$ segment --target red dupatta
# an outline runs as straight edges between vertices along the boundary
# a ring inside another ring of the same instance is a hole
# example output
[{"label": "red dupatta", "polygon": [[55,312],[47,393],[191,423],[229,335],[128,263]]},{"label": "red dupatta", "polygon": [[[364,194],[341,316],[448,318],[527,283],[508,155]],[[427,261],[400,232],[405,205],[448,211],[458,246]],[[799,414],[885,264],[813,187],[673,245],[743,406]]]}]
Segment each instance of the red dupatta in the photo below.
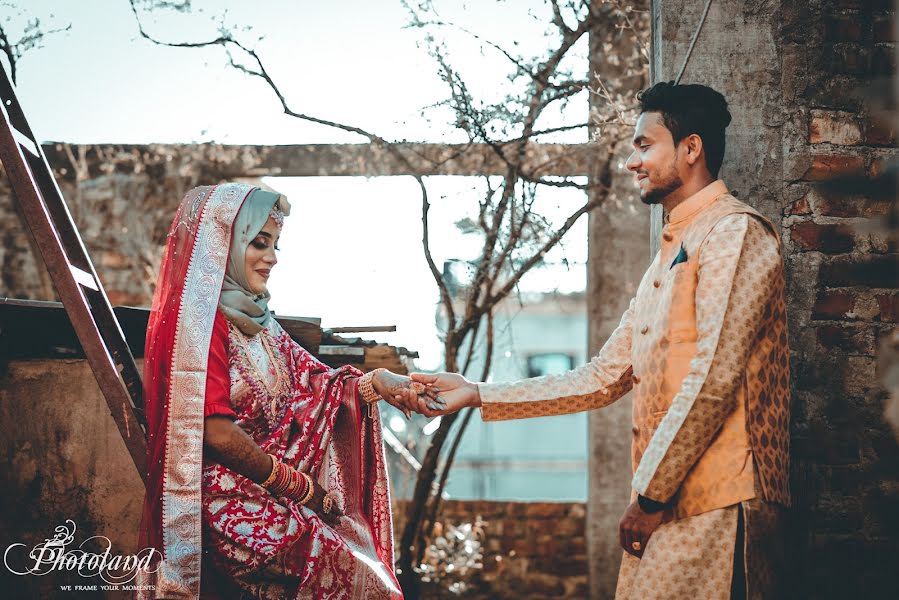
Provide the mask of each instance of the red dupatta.
[{"label": "red dupatta", "polygon": [[[154,573],[145,573],[138,583],[155,587],[149,598],[199,598],[203,550],[203,498],[204,480],[203,445],[204,405],[209,347],[228,256],[232,225],[242,203],[253,188],[247,184],[230,184],[192,189],[181,202],[168,237],[148,325],[144,367],[144,387],[148,428],[148,478],[141,534],[141,547],[154,547],[163,555]],[[296,400],[275,432],[280,440],[285,430],[304,437],[294,446],[296,466],[313,473],[320,467],[327,448],[348,465],[339,472],[356,474],[337,491],[359,507],[344,507],[357,530],[360,524],[373,544],[373,556],[382,581],[372,596],[397,597],[390,589],[397,583],[392,572],[392,532],[379,420],[361,418],[355,402],[355,378],[359,373],[353,369],[329,370],[284,335],[280,345],[290,364]],[[304,538],[296,550],[303,553],[300,582],[307,594],[315,584],[316,570],[330,563],[328,553],[345,552],[346,545],[321,542],[340,538],[340,532],[329,529],[307,507],[289,507]],[[366,589],[357,589],[360,581],[372,581],[371,572],[360,578],[350,571],[339,577],[348,597]],[[335,451],[333,441],[349,439],[354,452]],[[261,488],[241,477],[248,495],[260,493]],[[287,448],[278,449],[263,442],[263,449],[278,456]],[[387,589],[380,589],[387,579]],[[373,562],[364,556],[363,563]]]}]

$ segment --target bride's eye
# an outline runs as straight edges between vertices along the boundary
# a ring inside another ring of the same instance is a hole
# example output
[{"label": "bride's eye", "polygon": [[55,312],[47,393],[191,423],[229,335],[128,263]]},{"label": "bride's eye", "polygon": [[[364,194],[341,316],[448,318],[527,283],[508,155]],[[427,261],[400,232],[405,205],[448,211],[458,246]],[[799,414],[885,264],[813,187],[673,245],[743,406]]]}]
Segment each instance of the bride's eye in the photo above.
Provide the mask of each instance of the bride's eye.
[{"label": "bride's eye", "polygon": [[250,243],[253,247],[259,250],[264,250],[268,248],[268,246],[264,241],[260,239],[257,239]]}]

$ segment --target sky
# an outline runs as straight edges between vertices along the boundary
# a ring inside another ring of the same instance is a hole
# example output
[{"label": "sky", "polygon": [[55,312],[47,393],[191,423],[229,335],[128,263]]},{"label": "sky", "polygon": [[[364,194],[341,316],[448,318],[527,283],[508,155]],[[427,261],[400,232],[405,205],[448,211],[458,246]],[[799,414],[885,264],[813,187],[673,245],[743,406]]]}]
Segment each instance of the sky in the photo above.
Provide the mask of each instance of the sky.
[{"label": "sky", "polygon": [[[333,128],[306,123],[284,115],[270,87],[231,68],[222,48],[190,49],[161,47],[141,38],[128,0],[0,2],[0,21],[14,40],[27,18],[38,17],[46,28],[72,27],[47,39],[19,60],[17,92],[39,140],[84,143],[210,142],[240,144],[359,143],[365,139]],[[258,52],[294,110],[361,127],[389,139],[434,142],[463,142],[447,110],[438,106],[448,95],[434,59],[427,53],[424,30],[408,27],[409,15],[399,0],[279,1],[232,2],[192,0],[190,15],[175,11],[140,12],[146,32],[163,40],[177,42],[214,39],[220,21]],[[279,314],[322,317],[323,326],[397,325],[397,333],[365,336],[419,350],[421,368],[439,368],[441,347],[434,322],[438,291],[422,255],[420,192],[410,177],[319,177],[311,178],[265,178],[267,184],[287,195],[293,208],[282,235],[281,252],[270,282],[272,306]],[[472,34],[527,55],[538,54],[546,45],[546,8],[541,0],[472,1],[435,2],[440,18],[469,28],[470,34],[445,27],[429,29],[447,47],[447,55],[476,98],[495,102],[508,91],[509,61]],[[474,258],[479,248],[478,239],[460,232],[453,223],[475,211],[485,183],[472,177],[428,177],[427,183],[432,203],[432,245],[435,261]],[[586,218],[581,219],[547,260],[571,265],[537,270],[522,283],[522,289],[574,291],[585,288]],[[586,200],[580,191],[551,189],[539,198],[547,216],[559,223]],[[565,111],[549,115],[543,125],[583,122],[587,114],[586,97],[583,93]],[[586,142],[586,131],[580,130],[544,141]],[[575,47],[571,64],[586,70],[585,47]]]}]

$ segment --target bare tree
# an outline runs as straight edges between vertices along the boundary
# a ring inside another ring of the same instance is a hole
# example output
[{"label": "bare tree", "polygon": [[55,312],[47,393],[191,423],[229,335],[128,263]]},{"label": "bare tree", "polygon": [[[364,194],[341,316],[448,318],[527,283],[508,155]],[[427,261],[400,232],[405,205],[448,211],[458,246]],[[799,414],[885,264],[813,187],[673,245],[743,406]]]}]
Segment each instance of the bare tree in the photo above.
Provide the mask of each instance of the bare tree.
[{"label": "bare tree", "polygon": [[[43,26],[40,17],[29,17],[25,10],[14,2],[0,2],[0,9],[5,15],[0,26],[0,50],[6,58],[9,65],[10,78],[15,84],[17,77],[17,67],[19,61],[27,51],[41,47],[46,38],[55,34],[71,30],[71,24],[61,27],[52,27],[48,29]],[[13,38],[11,33],[17,21],[23,21],[19,34]],[[49,15],[50,19],[53,20],[53,15]]]},{"label": "bare tree", "polygon": [[[483,369],[475,375],[485,380],[490,372],[493,347],[493,314],[498,304],[514,293],[525,274],[539,266],[580,217],[609,199],[616,152],[634,116],[633,96],[622,91],[636,89],[646,80],[648,21],[645,12],[632,10],[632,4],[610,0],[547,0],[547,52],[529,59],[481,37],[475,32],[440,18],[430,0],[411,3],[401,0],[410,14],[410,26],[422,29],[429,50],[449,91],[443,106],[451,108],[455,127],[465,133],[469,147],[486,145],[501,162],[503,175],[486,179],[486,192],[478,200],[477,217],[463,225],[483,238],[478,258],[469,262],[470,278],[462,290],[434,262],[431,246],[428,190],[423,175],[412,175],[421,191],[422,251],[438,290],[445,324],[443,343],[446,370],[467,373],[477,352],[483,354]],[[398,574],[407,598],[419,596],[415,566],[421,562],[459,443],[473,412],[465,412],[442,465],[440,455],[460,414],[444,416],[424,456],[399,542]],[[220,21],[217,36],[201,41],[165,40],[147,31],[141,16],[159,7],[190,11],[189,0],[175,3],[152,0],[129,0],[142,37],[159,45],[188,48],[223,47],[231,66],[264,82],[276,96],[285,115],[356,134],[388,152],[414,173],[425,157],[410,155],[411,149],[355,125],[322,119],[294,108],[270,74],[257,49]],[[461,73],[453,66],[450,51],[438,35],[443,28],[460,31],[508,59],[512,92],[496,103],[481,102],[472,96]],[[595,176],[586,184],[576,179],[543,175],[558,157],[535,161],[532,155],[540,151],[539,141],[555,133],[589,128],[595,131]],[[557,225],[537,211],[534,204],[545,187],[575,188],[587,192],[586,201]],[[611,77],[606,80],[570,58],[573,49],[584,37],[602,32]],[[547,116],[579,94],[598,94],[601,108],[579,122],[542,128]]]}]

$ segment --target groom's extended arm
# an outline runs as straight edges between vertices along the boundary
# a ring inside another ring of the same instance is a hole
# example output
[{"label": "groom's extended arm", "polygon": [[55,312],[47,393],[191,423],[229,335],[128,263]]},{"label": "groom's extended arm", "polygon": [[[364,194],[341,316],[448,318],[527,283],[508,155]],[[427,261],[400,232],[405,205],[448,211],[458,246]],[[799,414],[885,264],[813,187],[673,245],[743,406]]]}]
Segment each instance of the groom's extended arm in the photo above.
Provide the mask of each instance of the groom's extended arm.
[{"label": "groom's extended arm", "polygon": [[587,364],[562,374],[549,375],[507,383],[478,383],[483,421],[506,420],[573,413],[602,407],[612,403],[632,389],[631,345],[632,335],[632,318],[635,301],[631,300],[630,306],[624,314],[617,328],[597,355]]}]

